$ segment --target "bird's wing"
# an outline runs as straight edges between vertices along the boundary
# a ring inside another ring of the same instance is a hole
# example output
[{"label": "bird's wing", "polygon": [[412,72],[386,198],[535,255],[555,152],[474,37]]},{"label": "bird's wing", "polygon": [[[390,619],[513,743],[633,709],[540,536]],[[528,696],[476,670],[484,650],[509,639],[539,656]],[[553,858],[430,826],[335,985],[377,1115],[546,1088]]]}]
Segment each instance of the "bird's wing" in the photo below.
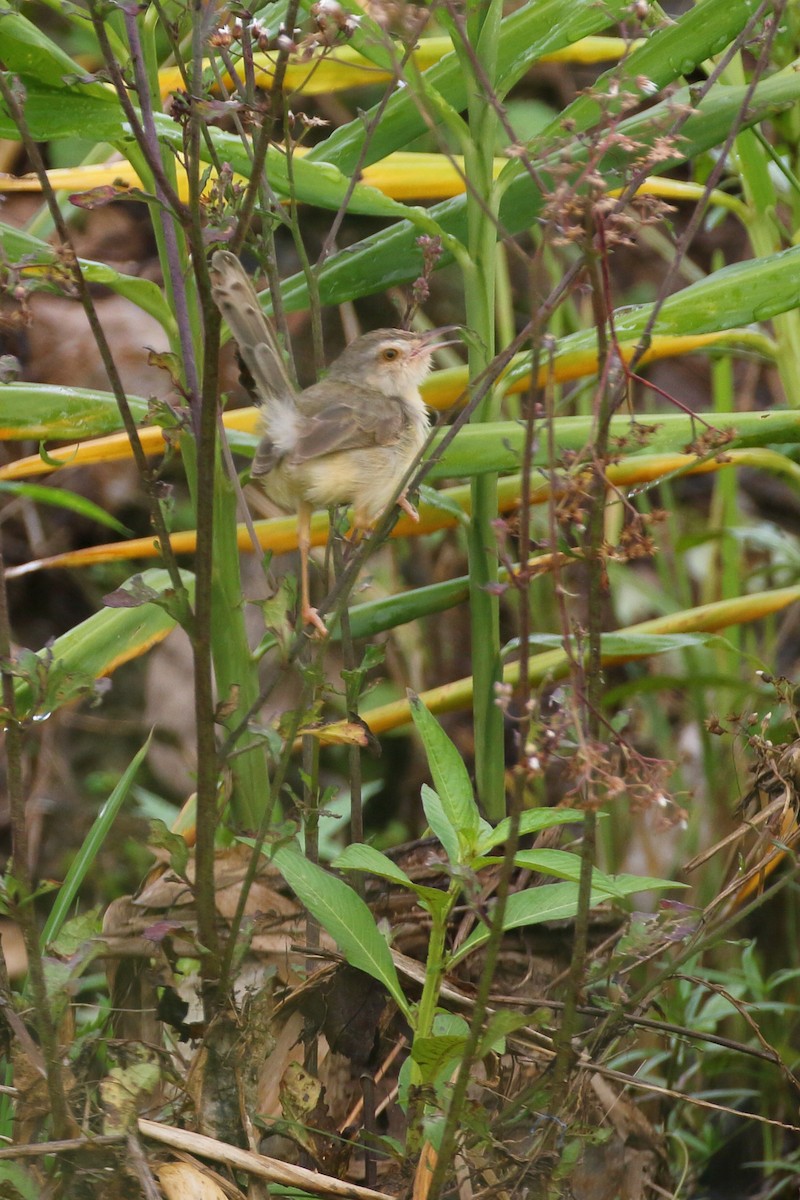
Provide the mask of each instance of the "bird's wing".
[{"label": "bird's wing", "polygon": [[316,412],[304,415],[296,445],[291,454],[292,461],[299,463],[337,452],[374,446],[387,446],[399,441],[406,420],[401,401],[365,388],[354,388],[350,385],[347,401],[331,404]]},{"label": "bird's wing", "polygon": [[211,258],[211,281],[214,298],[238,345],[241,357],[253,380],[260,402],[267,404],[274,398],[285,398],[294,394],[295,390],[285,366],[280,346],[274,331],[264,314],[253,286],[237,257],[229,251],[217,250]]}]

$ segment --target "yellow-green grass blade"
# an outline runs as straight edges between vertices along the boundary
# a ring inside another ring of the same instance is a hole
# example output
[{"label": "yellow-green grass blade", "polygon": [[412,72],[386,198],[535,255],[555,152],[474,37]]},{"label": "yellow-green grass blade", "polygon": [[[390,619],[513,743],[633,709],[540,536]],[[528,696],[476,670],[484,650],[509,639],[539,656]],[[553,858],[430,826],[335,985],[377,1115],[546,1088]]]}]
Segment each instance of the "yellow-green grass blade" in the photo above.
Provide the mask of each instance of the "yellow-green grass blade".
[{"label": "yellow-green grass blade", "polygon": [[[785,456],[767,448],[727,448],[717,458],[683,454],[639,454],[609,465],[605,476],[614,488],[641,488],[677,474],[711,473],[732,466],[748,466],[767,470],[787,478],[800,487],[800,467]],[[154,558],[160,553],[154,536],[134,539],[85,548],[27,562],[7,569],[7,578],[15,578],[44,569],[84,567],[112,561]],[[441,490],[430,502],[424,499],[419,507],[419,521],[404,515],[399,518],[390,534],[392,538],[420,536],[457,525],[471,510],[470,488],[467,484]],[[276,555],[297,549],[297,519],[292,516],[256,521],[254,527],[260,547]],[[498,505],[501,513],[518,507],[521,491],[521,476],[515,474],[501,478],[498,484]],[[310,537],[312,547],[326,544],[329,531],[328,513],[319,512],[312,515]],[[195,531],[181,531],[169,535],[173,552],[180,555],[193,553],[196,545]],[[550,483],[538,477],[531,491],[531,504],[547,503],[552,494]],[[241,523],[237,528],[237,541],[240,551],[251,552],[253,547],[249,528]],[[562,474],[558,479],[558,490],[580,485],[579,476]],[[497,453],[508,454],[500,435],[494,442]],[[484,459],[479,456],[479,469],[485,469]],[[800,423],[799,414],[792,429]]]},{"label": "yellow-green grass blade", "polygon": [[[618,641],[612,654],[601,655],[603,665],[610,665],[644,657],[644,639],[648,635],[662,635],[692,633],[715,633],[730,626],[760,620],[779,611],[800,600],[800,585],[718,602],[652,619],[618,631],[616,638],[631,637],[634,652],[629,655],[621,654]],[[472,676],[423,692],[420,697],[432,714],[468,709],[472,702]],[[562,650],[551,650],[530,657],[528,677],[533,687],[567,676],[574,659]],[[376,735],[408,724],[412,721],[409,701],[403,699],[359,713],[370,730]],[[519,663],[507,664],[503,674],[504,682],[513,686],[519,682]]]},{"label": "yellow-green grass blade", "polygon": [[[141,655],[164,638],[175,626],[175,619],[159,604],[148,602],[135,607],[104,608],[55,640],[52,644],[36,654],[26,654],[19,663],[21,674],[15,685],[17,716],[24,718],[43,718],[87,687],[93,681],[110,675],[121,665]],[[160,595],[169,593],[170,581],[166,570],[153,568],[134,578],[143,587]],[[190,573],[182,571],[182,579],[191,597],[195,580]]]}]

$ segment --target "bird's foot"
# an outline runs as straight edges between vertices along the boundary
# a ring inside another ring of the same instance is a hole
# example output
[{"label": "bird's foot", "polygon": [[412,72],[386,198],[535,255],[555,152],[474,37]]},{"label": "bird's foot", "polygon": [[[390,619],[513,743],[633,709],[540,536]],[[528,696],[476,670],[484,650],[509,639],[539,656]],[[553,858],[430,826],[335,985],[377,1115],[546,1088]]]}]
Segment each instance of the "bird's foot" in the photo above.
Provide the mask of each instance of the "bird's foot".
[{"label": "bird's foot", "polygon": [[420,519],[418,510],[408,499],[405,491],[397,500],[398,507],[409,516],[412,521],[418,523]]},{"label": "bird's foot", "polygon": [[355,549],[368,537],[372,531],[370,525],[362,523],[354,523],[345,535],[345,539],[351,548]]},{"label": "bird's foot", "polygon": [[328,637],[329,632],[324,622],[320,616],[316,608],[306,604],[302,609],[301,615],[304,625],[312,625],[314,629],[313,637],[318,638],[324,638]]}]

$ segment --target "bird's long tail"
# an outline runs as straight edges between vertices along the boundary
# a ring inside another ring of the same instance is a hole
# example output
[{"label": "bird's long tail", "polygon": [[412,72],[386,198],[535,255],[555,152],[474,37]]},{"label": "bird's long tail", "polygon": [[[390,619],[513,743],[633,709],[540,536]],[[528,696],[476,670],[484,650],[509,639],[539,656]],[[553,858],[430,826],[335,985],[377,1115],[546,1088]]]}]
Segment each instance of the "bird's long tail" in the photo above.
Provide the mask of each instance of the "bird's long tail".
[{"label": "bird's long tail", "polygon": [[220,250],[212,256],[210,274],[214,298],[238,345],[240,359],[250,377],[263,413],[262,427],[263,436],[256,450],[251,473],[254,478],[268,475],[294,447],[297,439],[297,411],[295,401],[296,391],[287,372],[275,332],[263,312],[252,284],[238,259],[231,252]]},{"label": "bird's long tail", "polygon": [[217,250],[211,259],[211,281],[214,298],[238,345],[242,361],[252,377],[259,402],[268,407],[275,401],[284,403],[294,395],[295,390],[287,372],[275,332],[263,313],[251,281],[236,256],[229,251]]}]

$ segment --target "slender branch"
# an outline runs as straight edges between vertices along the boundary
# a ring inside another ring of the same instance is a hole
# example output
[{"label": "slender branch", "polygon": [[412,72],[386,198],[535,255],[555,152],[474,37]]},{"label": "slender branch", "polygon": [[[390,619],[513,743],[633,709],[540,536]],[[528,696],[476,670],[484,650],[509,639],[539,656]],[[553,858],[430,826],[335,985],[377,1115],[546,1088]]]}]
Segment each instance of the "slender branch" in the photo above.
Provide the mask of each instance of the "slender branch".
[{"label": "slender branch", "polygon": [[178,605],[177,618],[184,628],[191,630],[192,619],[187,594],[173,553],[159,497],[159,484],[156,474],[150,468],[139,438],[138,429],[107,339],[97,316],[97,312],[67,225],[50,183],[39,146],[31,134],[14,85],[9,80],[5,65],[0,61],[0,93],[13,119],[40,185],[60,241],[67,251],[66,262],[111,386],[130,445],[139,476],[150,506],[150,518]]},{"label": "slender branch", "polygon": [[34,882],[29,857],[27,818],[22,775],[22,738],[20,725],[17,718],[11,648],[11,633],[2,557],[0,551],[0,675],[2,679],[2,699],[4,712],[7,776],[7,792],[11,822],[12,860],[7,873],[16,886],[17,898],[14,915],[22,934],[28,961],[28,975],[33,1004],[33,1020],[40,1042],[54,1132],[57,1138],[68,1138],[76,1128],[67,1103],[61,1048],[47,991],[34,907]]}]

